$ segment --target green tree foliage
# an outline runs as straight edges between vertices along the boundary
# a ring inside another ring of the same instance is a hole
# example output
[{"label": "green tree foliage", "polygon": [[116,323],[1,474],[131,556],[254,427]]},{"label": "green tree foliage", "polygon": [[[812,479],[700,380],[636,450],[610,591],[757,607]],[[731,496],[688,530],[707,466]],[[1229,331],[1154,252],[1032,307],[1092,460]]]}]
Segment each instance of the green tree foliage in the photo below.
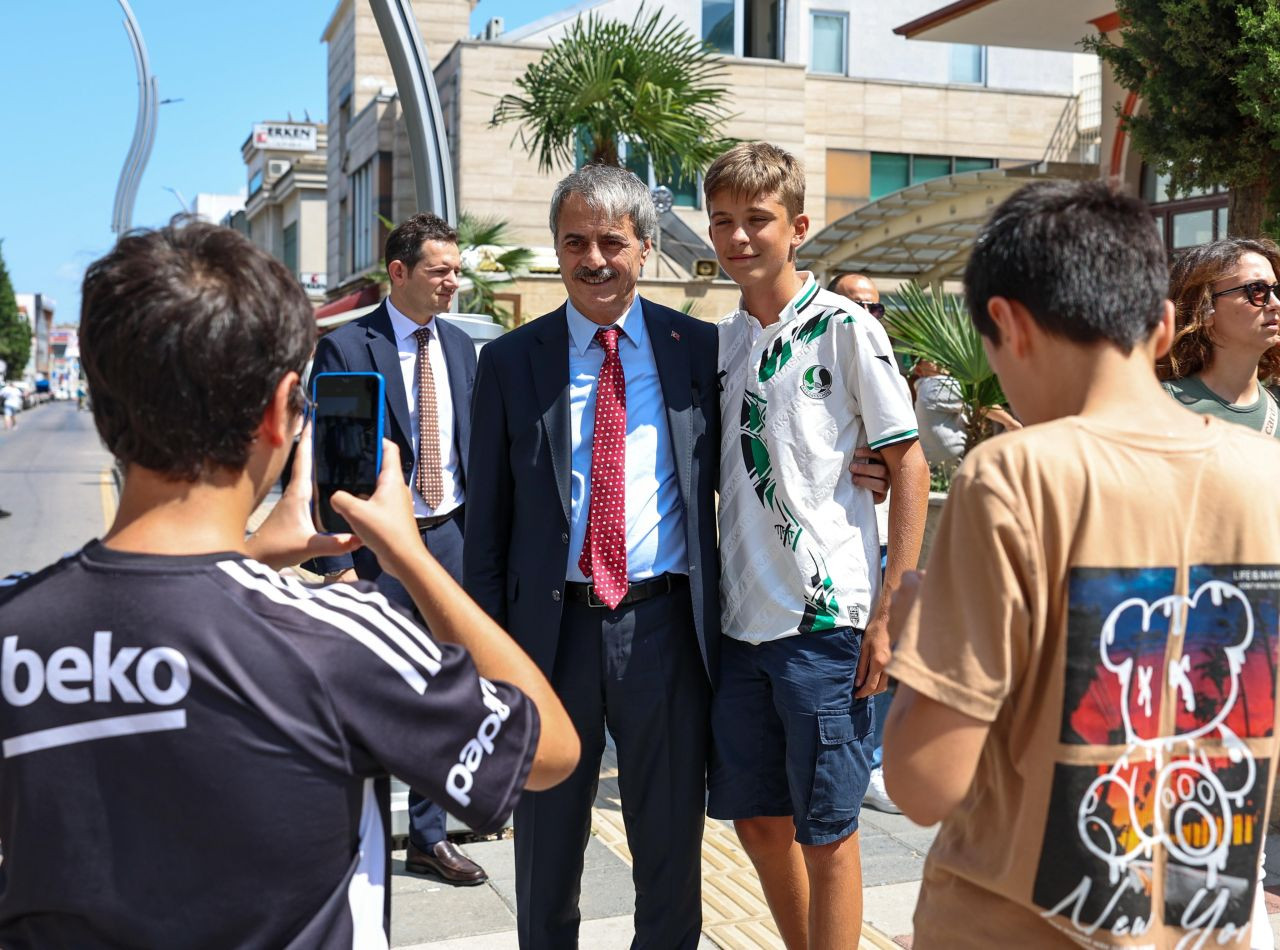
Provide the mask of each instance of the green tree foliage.
[{"label": "green tree foliage", "polygon": [[542,172],[574,164],[578,145],[584,146],[586,161],[619,165],[619,140],[643,144],[660,179],[693,178],[731,144],[720,132],[729,114],[725,112],[728,88],[719,82],[724,70],[723,62],[672,16],[664,20],[660,13],[649,14],[642,6],[631,25],[594,16],[579,17],[556,43],[515,82],[521,93],[502,96],[495,109],[491,124],[519,123],[518,137],[525,150],[537,157]]},{"label": "green tree foliage", "polygon": [[1280,202],[1280,16],[1279,0],[1117,0],[1116,9],[1124,21],[1118,45],[1103,35],[1084,41],[1111,68],[1121,86],[1140,95],[1144,109],[1124,121],[1135,148],[1159,171],[1170,173],[1174,192],[1194,187],[1230,187],[1229,227],[1232,234],[1252,236],[1277,229]]},{"label": "green tree foliage", "polygon": [[0,359],[6,363],[6,377],[12,379],[19,378],[27,366],[31,349],[31,329],[29,323],[19,314],[15,294],[3,257],[0,253]]}]

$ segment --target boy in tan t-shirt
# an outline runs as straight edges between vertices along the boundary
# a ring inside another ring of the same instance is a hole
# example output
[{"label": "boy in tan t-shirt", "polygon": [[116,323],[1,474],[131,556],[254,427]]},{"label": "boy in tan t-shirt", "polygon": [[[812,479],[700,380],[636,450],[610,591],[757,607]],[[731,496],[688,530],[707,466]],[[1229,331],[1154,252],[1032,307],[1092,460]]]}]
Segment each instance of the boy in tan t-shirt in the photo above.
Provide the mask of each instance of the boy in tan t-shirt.
[{"label": "boy in tan t-shirt", "polygon": [[992,440],[972,451],[955,479],[924,580],[904,583],[893,607],[894,655],[888,671],[902,682],[885,733],[885,773],[890,795],[908,816],[921,823],[943,822],[927,863],[915,921],[915,947],[1068,946],[1247,946],[1277,749],[1276,660],[1280,598],[1280,509],[1267,478],[1280,469],[1276,440],[1182,410],[1161,391],[1152,367],[1173,338],[1165,252],[1144,205],[1101,184],[1041,183],[1027,185],[998,208],[978,238],[964,276],[969,308],[1009,400],[1028,429]]}]

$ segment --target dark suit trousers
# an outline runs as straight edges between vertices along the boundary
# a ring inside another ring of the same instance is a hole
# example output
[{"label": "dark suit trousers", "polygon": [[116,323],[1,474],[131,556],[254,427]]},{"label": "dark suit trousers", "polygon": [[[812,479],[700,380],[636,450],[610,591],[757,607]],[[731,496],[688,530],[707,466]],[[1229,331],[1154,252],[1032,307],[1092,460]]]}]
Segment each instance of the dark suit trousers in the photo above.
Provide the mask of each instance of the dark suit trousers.
[{"label": "dark suit trousers", "polygon": [[[461,585],[463,564],[464,505],[454,518],[421,532],[422,543],[452,577]],[[408,798],[409,822],[409,838],[415,847],[428,851],[436,843],[445,840],[447,816],[444,809],[411,789]],[[377,587],[387,599],[408,609],[421,621],[421,617],[403,585],[389,574],[381,573],[376,578]]]},{"label": "dark suit trousers", "polygon": [[566,600],[551,683],[581,736],[582,754],[578,767],[566,781],[545,792],[525,792],[515,809],[515,846],[519,942],[522,950],[554,950],[577,947],[581,878],[607,725],[617,747],[622,805],[636,891],[634,950],[676,950],[697,947],[701,926],[700,855],[705,803],[709,689],[696,638],[688,589],[684,588],[613,612]]}]

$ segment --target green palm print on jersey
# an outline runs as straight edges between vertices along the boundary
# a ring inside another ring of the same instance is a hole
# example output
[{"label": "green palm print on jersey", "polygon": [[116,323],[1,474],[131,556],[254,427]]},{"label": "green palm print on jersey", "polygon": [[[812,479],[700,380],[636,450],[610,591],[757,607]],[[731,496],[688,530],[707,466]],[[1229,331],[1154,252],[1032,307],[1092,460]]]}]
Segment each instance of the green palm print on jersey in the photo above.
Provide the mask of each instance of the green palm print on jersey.
[{"label": "green palm print on jersey", "polygon": [[[782,519],[782,524],[776,526],[779,541],[793,552],[798,550],[804,532],[797,519],[778,494],[772,463],[764,436],[767,411],[767,399],[748,390],[744,395],[740,420],[740,444],[747,471],[757,495],[764,506]],[[766,383],[786,365],[801,347],[814,343],[827,329],[830,323],[830,310],[813,317],[779,336],[762,354],[758,372],[758,382]],[[834,629],[840,614],[833,583],[820,559],[810,553],[817,572],[811,577],[799,633]]]}]

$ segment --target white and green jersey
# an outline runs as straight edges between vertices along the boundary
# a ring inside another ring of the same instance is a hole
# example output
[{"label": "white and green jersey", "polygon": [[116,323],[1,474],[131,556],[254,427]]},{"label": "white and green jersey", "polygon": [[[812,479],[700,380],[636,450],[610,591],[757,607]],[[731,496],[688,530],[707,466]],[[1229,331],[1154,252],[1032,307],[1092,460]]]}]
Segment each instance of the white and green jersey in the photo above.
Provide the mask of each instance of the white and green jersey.
[{"label": "white and green jersey", "polygon": [[718,323],[723,425],[719,514],[723,632],[746,642],[762,642],[844,626],[864,627],[880,583],[878,539],[872,493],[853,486],[848,470],[858,445],[880,447],[916,437],[916,420],[907,386],[899,372],[887,335],[876,319],[847,298],[819,289],[811,274],[803,274],[805,285],[782,312],[778,323],[765,327],[742,309]]}]

